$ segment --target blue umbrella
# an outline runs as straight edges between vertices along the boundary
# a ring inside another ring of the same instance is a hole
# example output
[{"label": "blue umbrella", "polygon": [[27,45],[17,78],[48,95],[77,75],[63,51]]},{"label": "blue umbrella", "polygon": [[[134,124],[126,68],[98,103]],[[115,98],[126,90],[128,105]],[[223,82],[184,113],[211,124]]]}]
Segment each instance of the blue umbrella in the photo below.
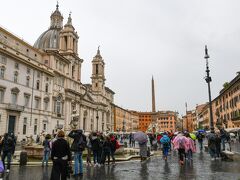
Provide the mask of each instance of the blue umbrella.
[{"label": "blue umbrella", "polygon": [[197,131],[200,133],[204,133],[206,131],[202,129],[201,129]]}]

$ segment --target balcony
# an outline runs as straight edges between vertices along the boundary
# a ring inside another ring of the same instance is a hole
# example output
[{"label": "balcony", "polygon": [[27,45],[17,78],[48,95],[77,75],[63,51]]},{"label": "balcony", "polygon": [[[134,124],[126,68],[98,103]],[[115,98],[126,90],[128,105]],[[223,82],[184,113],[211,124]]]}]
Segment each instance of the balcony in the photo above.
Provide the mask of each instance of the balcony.
[{"label": "balcony", "polygon": [[20,112],[24,111],[24,106],[22,106],[15,104],[8,103],[6,109],[8,110]]},{"label": "balcony", "polygon": [[236,116],[232,118],[232,121],[239,121],[240,119],[240,115],[238,116]]}]

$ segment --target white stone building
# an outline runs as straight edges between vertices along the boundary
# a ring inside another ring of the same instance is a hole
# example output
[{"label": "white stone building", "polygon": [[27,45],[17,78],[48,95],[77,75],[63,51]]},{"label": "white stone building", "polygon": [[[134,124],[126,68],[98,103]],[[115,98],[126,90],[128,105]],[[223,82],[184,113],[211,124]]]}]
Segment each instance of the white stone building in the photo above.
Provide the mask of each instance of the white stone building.
[{"label": "white stone building", "polygon": [[69,15],[67,23],[63,26],[63,18],[57,5],[56,9],[51,15],[51,21],[49,29],[40,35],[33,47],[5,29],[0,27],[0,134],[7,132],[13,132],[18,136],[18,140],[24,139],[32,134],[34,138],[44,131],[51,134],[60,127],[69,132],[73,118],[77,122],[77,126],[87,132],[94,131],[109,131],[113,130],[113,109],[114,92],[105,86],[105,78],[104,71],[105,65],[99,49],[92,61],[92,84],[81,84],[81,65],[83,61],[78,55],[78,41],[79,37],[72,24],[71,14]]}]

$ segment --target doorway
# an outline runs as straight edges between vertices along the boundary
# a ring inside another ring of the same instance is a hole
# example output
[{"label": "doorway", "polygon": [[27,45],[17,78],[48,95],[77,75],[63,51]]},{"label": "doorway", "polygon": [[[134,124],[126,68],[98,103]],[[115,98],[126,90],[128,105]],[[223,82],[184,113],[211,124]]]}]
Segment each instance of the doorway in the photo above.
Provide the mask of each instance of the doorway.
[{"label": "doorway", "polygon": [[8,129],[8,133],[14,133],[16,120],[16,116],[13,116],[9,115],[9,120]]}]

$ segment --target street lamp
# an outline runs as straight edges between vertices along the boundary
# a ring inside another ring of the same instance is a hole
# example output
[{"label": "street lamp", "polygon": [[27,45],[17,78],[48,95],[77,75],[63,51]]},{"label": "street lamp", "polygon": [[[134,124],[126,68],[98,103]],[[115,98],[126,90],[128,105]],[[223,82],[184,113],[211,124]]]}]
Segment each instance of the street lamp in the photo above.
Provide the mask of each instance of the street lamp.
[{"label": "street lamp", "polygon": [[98,106],[97,108],[97,113],[96,117],[97,121],[97,132],[98,130],[98,118],[99,120],[98,111]]},{"label": "street lamp", "polygon": [[213,120],[212,105],[211,94],[210,83],[212,80],[209,74],[210,72],[208,64],[208,58],[210,58],[208,54],[208,50],[206,45],[205,48],[205,57],[204,57],[206,60],[206,69],[207,77],[206,75],[205,79],[208,85],[208,89],[209,101],[210,117],[210,128],[211,132],[214,132],[214,125]]}]

